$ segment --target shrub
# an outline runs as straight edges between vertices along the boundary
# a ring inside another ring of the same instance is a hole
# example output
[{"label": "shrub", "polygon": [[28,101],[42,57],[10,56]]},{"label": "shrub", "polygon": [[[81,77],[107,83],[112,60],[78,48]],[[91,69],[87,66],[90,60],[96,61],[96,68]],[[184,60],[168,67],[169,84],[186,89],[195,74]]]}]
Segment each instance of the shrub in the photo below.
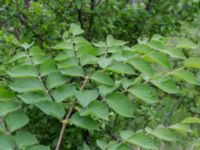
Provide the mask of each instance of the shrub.
[{"label": "shrub", "polygon": [[134,148],[147,149],[177,149],[181,147],[186,149],[193,148],[198,148],[199,142],[199,127],[196,125],[200,123],[199,114],[199,101],[198,90],[200,83],[198,69],[200,69],[200,61],[199,57],[193,55],[193,51],[197,46],[196,44],[187,39],[166,38],[156,35],[151,39],[139,40],[137,44],[131,47],[127,46],[127,42],[115,39],[111,34],[106,37],[106,41],[102,41],[91,43],[80,35],[84,32],[77,24],[71,24],[70,29],[63,34],[62,41],[43,50],[32,42],[32,44],[15,42],[16,51],[8,61],[4,60],[4,74],[5,80],[0,89],[0,149],[7,150],[48,150],[57,146],[57,150],[62,149],[79,149],[88,150],[92,149],[111,150],[130,150]]}]

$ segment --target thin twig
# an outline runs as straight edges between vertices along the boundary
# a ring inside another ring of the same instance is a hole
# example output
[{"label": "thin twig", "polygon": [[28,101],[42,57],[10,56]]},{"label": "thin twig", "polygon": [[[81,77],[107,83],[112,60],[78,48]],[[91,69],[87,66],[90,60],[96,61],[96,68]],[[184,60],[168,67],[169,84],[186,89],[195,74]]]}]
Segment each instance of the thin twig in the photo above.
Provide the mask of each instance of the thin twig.
[{"label": "thin twig", "polygon": [[95,6],[95,0],[91,0],[90,7],[90,12],[91,14],[89,18],[89,22],[88,33],[91,38],[92,29],[94,20],[94,12],[93,12],[95,8],[96,4]]},{"label": "thin twig", "polygon": [[[60,150],[61,142],[62,144],[62,138],[63,140],[65,130],[68,123],[68,121],[70,117],[71,116],[75,106],[75,103],[77,102],[73,101],[73,103],[72,103],[70,108],[65,118],[62,122],[63,123],[59,138],[57,143],[56,148],[55,150]],[[83,83],[80,88],[80,90],[81,92],[84,88],[89,79],[89,76],[86,76],[84,81],[83,82]]]}]

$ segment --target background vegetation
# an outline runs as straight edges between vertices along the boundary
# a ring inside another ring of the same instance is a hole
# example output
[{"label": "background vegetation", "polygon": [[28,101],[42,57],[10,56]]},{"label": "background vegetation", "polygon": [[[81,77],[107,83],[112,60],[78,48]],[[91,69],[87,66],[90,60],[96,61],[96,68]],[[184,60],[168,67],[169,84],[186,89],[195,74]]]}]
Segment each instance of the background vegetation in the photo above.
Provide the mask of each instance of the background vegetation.
[{"label": "background vegetation", "polygon": [[200,50],[199,46],[200,36],[200,0],[130,0],[37,0],[33,1],[27,0],[1,0],[0,5],[0,103],[0,150],[47,150],[51,149],[62,150],[141,150],[145,149],[176,150],[200,150],[199,132],[200,114],[200,98],[199,94],[200,76]]}]

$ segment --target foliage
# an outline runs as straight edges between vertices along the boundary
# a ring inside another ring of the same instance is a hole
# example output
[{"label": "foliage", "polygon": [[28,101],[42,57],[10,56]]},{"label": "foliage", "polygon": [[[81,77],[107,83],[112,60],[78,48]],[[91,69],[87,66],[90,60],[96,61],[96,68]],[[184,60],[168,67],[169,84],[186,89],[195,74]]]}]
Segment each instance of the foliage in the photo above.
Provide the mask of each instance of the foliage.
[{"label": "foliage", "polygon": [[[15,147],[18,149],[49,149],[49,147],[40,145],[36,137],[42,141],[46,138],[40,134],[40,129],[35,126],[42,124],[47,124],[50,120],[57,128],[49,126],[49,129],[57,136],[50,138],[47,144],[54,148],[57,140],[61,123],[67,124],[66,134],[72,135],[74,131],[78,135],[73,137],[80,139],[83,146],[79,147],[77,144],[71,145],[67,142],[63,141],[63,149],[90,149],[89,146],[93,149],[107,149],[124,150],[139,147],[149,149],[157,149],[162,146],[165,150],[171,147],[189,147],[198,145],[198,126],[194,125],[200,123],[199,115],[198,94],[197,90],[200,83],[196,74],[200,67],[200,63],[198,57],[192,55],[192,50],[196,48],[196,44],[188,40],[189,44],[185,45],[180,39],[177,43],[171,43],[170,38],[166,38],[159,36],[155,36],[150,40],[141,41],[132,47],[128,47],[124,41],[114,39],[112,35],[108,35],[105,42],[101,41],[96,43],[91,43],[82,37],[83,30],[77,24],[71,24],[70,29],[63,34],[63,40],[55,45],[48,48],[48,51],[43,51],[36,45],[25,43],[14,45],[19,48],[16,53],[6,62],[6,74],[9,76],[8,87],[2,85],[0,97],[1,103],[0,107],[1,121],[1,134],[0,138],[4,149],[12,149]],[[30,125],[32,115],[37,115],[41,120]],[[34,131],[36,134],[30,133],[34,125],[38,131]],[[50,140],[56,141],[51,144]],[[61,119],[66,115],[66,119]],[[70,138],[65,137],[66,140]]]},{"label": "foliage", "polygon": [[61,34],[69,27],[69,23],[72,22],[79,23],[85,32],[84,35],[88,40],[104,40],[107,34],[111,34],[116,38],[129,41],[131,43],[136,43],[139,36],[140,37],[150,37],[155,34],[166,35],[180,30],[181,24],[192,21],[198,13],[200,7],[199,0],[172,0],[168,1],[150,0],[140,0],[133,6],[124,0],[119,2],[115,0],[77,0],[73,1],[69,0],[58,0],[56,1],[52,0],[34,1],[26,6],[23,1],[15,0],[6,0],[0,2],[1,6],[1,22],[3,28],[13,34],[18,38],[28,40],[28,42],[36,41],[40,46],[44,47],[59,39]]},{"label": "foliage", "polygon": [[199,93],[200,80],[199,25],[199,0],[184,0],[156,1],[146,0],[137,2],[108,0],[78,0],[74,1],[66,0],[23,1],[15,0],[0,1],[0,22],[1,26],[0,37],[0,150],[48,150],[52,149],[61,150],[91,150],[95,149],[104,150],[158,149],[165,150],[192,149],[196,150],[200,148],[199,133],[200,114]]}]

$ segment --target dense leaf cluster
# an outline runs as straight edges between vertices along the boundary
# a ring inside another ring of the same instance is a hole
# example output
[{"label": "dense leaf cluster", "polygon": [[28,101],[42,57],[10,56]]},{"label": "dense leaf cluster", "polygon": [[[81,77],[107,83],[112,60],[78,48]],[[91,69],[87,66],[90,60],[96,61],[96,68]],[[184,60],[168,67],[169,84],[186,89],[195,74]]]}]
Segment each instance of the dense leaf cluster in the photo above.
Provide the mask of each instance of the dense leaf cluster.
[{"label": "dense leaf cluster", "polygon": [[200,35],[199,0],[172,0],[168,1],[154,0],[127,1],[105,0],[31,0],[2,0],[0,4],[0,102],[0,150],[94,150],[143,150],[148,149],[171,150],[198,150],[200,146],[199,136],[200,106],[199,88],[200,84],[200,54],[199,45]]},{"label": "dense leaf cluster", "polygon": [[[71,24],[69,31],[63,32],[62,41],[53,46],[49,47],[50,52],[46,52],[32,43],[17,43],[18,50],[16,54],[9,59],[6,73],[10,78],[8,88],[1,86],[0,101],[1,129],[0,140],[2,148],[8,150],[15,148],[29,150],[48,150],[50,147],[40,145],[28,124],[32,121],[26,108],[34,112],[36,107],[38,114],[42,112],[47,115],[57,119],[60,124],[67,125],[67,129],[80,128],[84,131],[88,130],[85,139],[86,144],[82,147],[85,150],[89,149],[88,144],[93,149],[97,146],[103,150],[130,150],[137,147],[148,149],[157,149],[162,147],[165,149],[175,149],[180,146],[185,148],[198,146],[198,128],[190,124],[200,123],[198,116],[198,93],[197,89],[200,83],[195,73],[200,69],[200,59],[191,52],[198,46],[189,40],[183,39],[179,39],[179,41],[172,43],[170,38],[164,38],[160,36],[154,36],[151,40],[141,41],[137,44],[131,47],[126,46],[127,42],[115,39],[110,35],[107,36],[106,41],[102,41],[95,43],[90,43],[80,35],[84,32],[77,24]],[[68,145],[70,149],[80,149],[79,145]],[[55,142],[51,147],[57,146]],[[58,139],[58,132],[55,141]],[[95,140],[96,144],[91,142]],[[182,50],[190,50],[190,52]],[[193,91],[189,91],[192,87]]]}]

